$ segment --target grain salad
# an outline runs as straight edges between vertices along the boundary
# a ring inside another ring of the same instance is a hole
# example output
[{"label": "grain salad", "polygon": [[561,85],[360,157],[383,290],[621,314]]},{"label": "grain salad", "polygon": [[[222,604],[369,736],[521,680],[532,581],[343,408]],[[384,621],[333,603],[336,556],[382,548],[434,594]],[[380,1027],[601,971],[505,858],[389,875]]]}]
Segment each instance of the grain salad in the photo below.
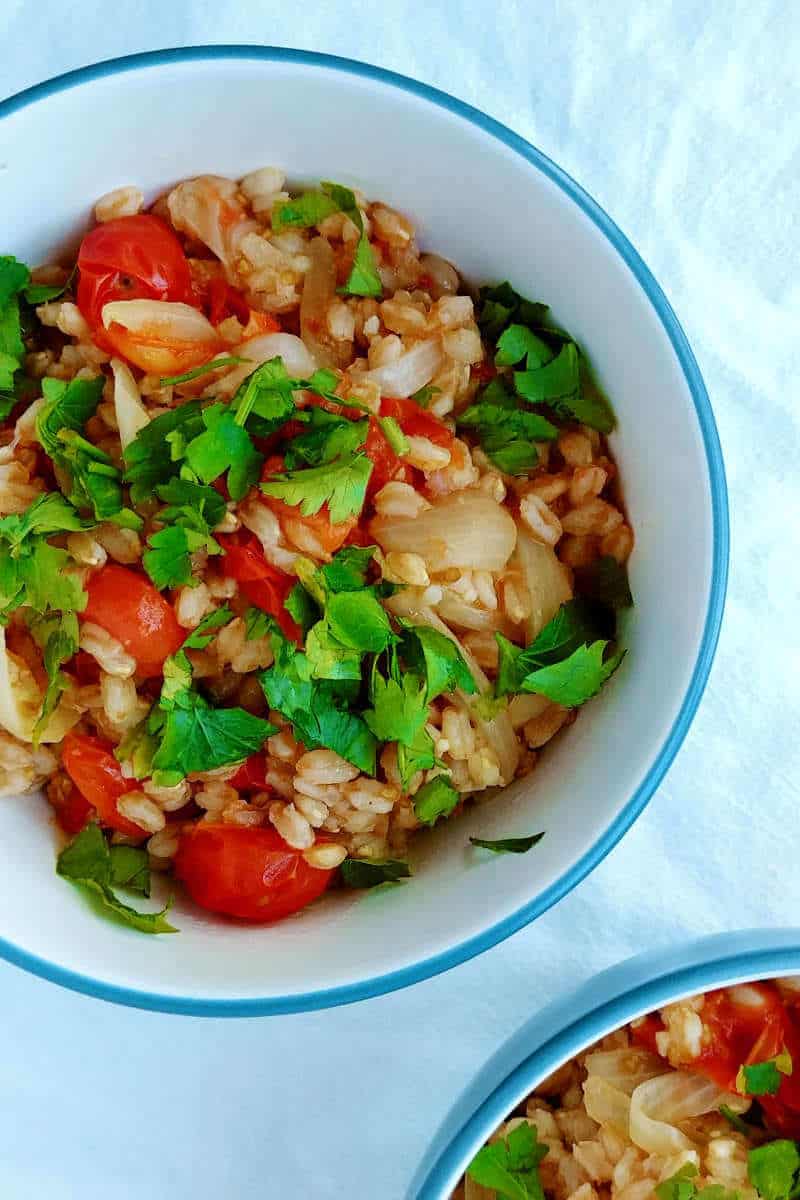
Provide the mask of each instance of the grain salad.
[{"label": "grain salad", "polygon": [[452,1200],[688,1200],[790,1200],[800,1189],[800,1096],[800,977],[793,977],[717,990],[673,1003],[630,1024],[574,1058],[539,1085],[474,1158]]},{"label": "grain salad", "polygon": [[[614,673],[624,656],[615,631],[619,611],[632,603],[625,568],[634,543],[606,439],[615,418],[573,338],[508,283],[469,290],[450,261],[420,249],[408,217],[339,183],[289,192],[283,171],[268,166],[237,181],[209,175],[183,181],[145,210],[143,192],[127,185],[100,198],[75,262],[31,269],[10,255],[0,261],[0,784],[10,797],[43,786],[68,843],[57,858],[60,875],[92,892],[117,919],[145,932],[171,931],[165,912],[142,912],[119,892],[148,894],[152,869],[172,871],[198,905],[232,917],[270,922],[301,909],[332,886],[365,887],[406,879],[408,838],[533,770],[540,752]],[[496,841],[475,838],[476,853],[529,850],[544,832]]]}]

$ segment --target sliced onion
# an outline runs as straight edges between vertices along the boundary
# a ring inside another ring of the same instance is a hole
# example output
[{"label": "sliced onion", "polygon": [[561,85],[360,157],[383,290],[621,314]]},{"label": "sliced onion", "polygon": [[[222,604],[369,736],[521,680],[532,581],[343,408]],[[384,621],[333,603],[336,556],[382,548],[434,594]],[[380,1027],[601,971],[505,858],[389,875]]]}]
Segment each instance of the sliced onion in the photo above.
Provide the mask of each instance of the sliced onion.
[{"label": "sliced onion", "polygon": [[[408,588],[384,601],[387,608],[396,615],[406,617],[414,623],[428,625],[434,628],[454,642],[459,649],[481,693],[486,693],[490,686],[488,679],[469,650],[429,606],[421,602],[419,590]],[[472,717],[487,743],[497,752],[502,782],[503,786],[513,780],[519,760],[519,745],[508,714],[505,710],[491,720],[483,720],[472,713]]]},{"label": "sliced onion", "polygon": [[531,615],[526,624],[526,637],[530,644],[545,625],[553,618],[560,607],[573,597],[567,570],[556,556],[552,548],[536,541],[520,528],[516,549],[516,561],[521,571],[524,583],[530,595],[532,607]]},{"label": "sliced onion", "polygon": [[630,1112],[631,1103],[630,1096],[607,1080],[599,1076],[590,1076],[583,1085],[585,1107],[588,1116],[602,1126],[611,1127],[627,1138],[629,1134]]},{"label": "sliced onion", "polygon": [[400,398],[407,398],[429,383],[441,365],[443,356],[439,338],[434,338],[416,343],[412,348],[406,351],[395,361],[365,372],[360,378],[377,383],[382,395]]},{"label": "sliced onion", "polygon": [[664,1073],[664,1061],[657,1055],[643,1048],[635,1047],[626,1047],[615,1050],[594,1052],[586,1056],[585,1065],[589,1077],[602,1077],[607,1083],[630,1096],[639,1084]]},{"label": "sliced onion", "polygon": [[123,451],[142,428],[149,423],[149,417],[141,400],[140,391],[128,366],[118,358],[113,358],[110,363],[114,378],[114,400],[115,414]]},{"label": "sliced onion", "polygon": [[300,330],[302,338],[322,367],[336,365],[337,361],[330,345],[320,335],[325,330],[329,305],[335,296],[336,282],[336,270],[332,247],[325,237],[317,237],[310,242],[306,251],[311,263],[304,277],[300,308]]},{"label": "sliced onion", "polygon": [[414,518],[378,516],[371,522],[370,533],[385,551],[411,552],[419,554],[434,571],[441,571],[453,568],[499,571],[503,569],[513,552],[517,538],[517,527],[509,512],[489,496],[477,490],[452,493]]},{"label": "sliced onion", "polygon": [[243,236],[258,228],[257,222],[248,217],[238,197],[238,186],[234,181],[218,176],[207,175],[184,181],[170,193],[167,203],[172,221],[176,228],[204,243],[225,266],[230,275],[236,249]]},{"label": "sliced onion", "polygon": [[[33,730],[41,710],[43,695],[26,663],[7,649],[4,629],[0,626],[0,725],[21,741],[32,742]],[[41,742],[58,742],[80,719],[80,711],[69,703],[66,693],[49,720],[40,738]]]},{"label": "sliced onion", "polygon": [[737,1097],[731,1095],[714,1083],[698,1075],[683,1071],[672,1071],[638,1084],[631,1097],[630,1118],[630,1137],[637,1146],[651,1154],[670,1155],[694,1148],[694,1143],[676,1126],[681,1122],[717,1110],[723,1104],[736,1103]]},{"label": "sliced onion", "polygon": [[469,603],[450,589],[444,587],[442,599],[436,607],[441,617],[450,624],[459,628],[476,631],[492,631],[500,629],[505,624],[502,614],[499,610],[491,611],[479,608],[473,603]]},{"label": "sliced onion", "polygon": [[113,322],[134,333],[171,342],[192,342],[218,344],[219,339],[215,329],[199,310],[185,303],[141,299],[122,301],[113,301],[104,305],[102,311],[103,324],[107,329]]}]

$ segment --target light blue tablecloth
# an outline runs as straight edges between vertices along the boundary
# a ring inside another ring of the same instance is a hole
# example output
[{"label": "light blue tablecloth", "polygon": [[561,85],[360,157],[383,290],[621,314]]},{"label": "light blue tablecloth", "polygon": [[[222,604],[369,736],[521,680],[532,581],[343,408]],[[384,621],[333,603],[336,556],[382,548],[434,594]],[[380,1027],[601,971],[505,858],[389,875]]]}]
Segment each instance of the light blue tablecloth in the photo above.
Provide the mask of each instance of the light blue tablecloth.
[{"label": "light blue tablecloth", "polygon": [[450,90],[526,135],[576,177],[616,219],[654,270],[681,318],[707,379],[726,455],[733,515],[732,577],[725,626],[709,689],[682,754],[645,815],[594,875],[533,927],[475,961],[408,991],[345,1009],[268,1021],[206,1022],[126,1011],[70,994],[6,966],[0,966],[0,1194],[6,1200],[289,1200],[399,1200],[429,1135],[476,1066],[535,1006],[624,955],[701,932],[800,921],[800,873],[797,869],[800,681],[798,622],[800,459],[798,224],[800,8],[789,0],[687,0],[653,3],[505,0],[488,3],[314,0],[298,5],[239,0],[146,0],[113,6],[94,0],[7,0],[0,7],[1,89],[7,93],[89,61],[164,45],[246,41],[300,46],[367,59]]}]

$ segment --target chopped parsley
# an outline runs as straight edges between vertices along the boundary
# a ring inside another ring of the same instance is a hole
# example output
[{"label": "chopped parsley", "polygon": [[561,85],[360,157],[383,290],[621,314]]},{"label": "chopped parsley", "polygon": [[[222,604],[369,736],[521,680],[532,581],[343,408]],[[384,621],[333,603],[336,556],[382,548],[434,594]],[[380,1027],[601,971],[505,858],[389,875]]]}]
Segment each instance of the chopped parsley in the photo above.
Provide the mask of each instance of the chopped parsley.
[{"label": "chopped parsley", "polygon": [[[793,1200],[800,1195],[800,1147],[796,1141],[780,1139],[752,1149],[748,1155],[748,1175],[750,1183],[756,1188],[763,1200]],[[665,1197],[660,1200],[672,1200],[672,1197]]]},{"label": "chopped parsley", "polygon": [[352,421],[317,407],[309,411],[306,431],[292,439],[289,443],[284,457],[287,468],[294,468],[301,464],[317,466],[329,463],[343,455],[351,454],[365,444],[368,431],[368,421]]},{"label": "chopped parsley", "polygon": [[347,546],[338,551],[330,562],[320,567],[317,572],[325,588],[331,592],[348,592],[357,591],[367,586],[367,573],[376,549],[375,545],[366,547]]},{"label": "chopped parsley", "polygon": [[226,474],[227,489],[232,499],[240,501],[258,480],[264,457],[256,449],[249,434],[244,428],[232,406],[224,403],[214,403],[202,411],[201,417],[204,430],[184,446],[183,453],[187,466],[201,483],[209,484]]},{"label": "chopped parsley", "polygon": [[120,901],[113,887],[126,887],[145,896],[149,896],[149,871],[146,852],[126,846],[110,847],[98,825],[90,823],[58,854],[57,873],[96,898],[106,911],[123,923],[141,932],[153,934],[178,932],[165,918],[171,904],[154,913],[141,912]]},{"label": "chopped parsley", "polygon": [[242,364],[248,360],[237,356],[225,356],[213,360],[203,365],[178,375],[160,378],[159,383],[160,387],[172,386],[190,382],[207,374],[222,368]]},{"label": "chopped parsley", "polygon": [[486,849],[496,853],[525,853],[537,844],[545,836],[544,831],[533,835],[500,839],[486,839],[470,837],[469,841],[474,846]]},{"label": "chopped parsley", "polygon": [[389,883],[396,883],[411,876],[410,866],[402,860],[377,860],[346,858],[340,868],[342,883],[351,888],[366,889]]},{"label": "chopped parsley", "polygon": [[326,619],[333,634],[343,646],[363,652],[379,653],[385,649],[394,639],[387,612],[369,589],[354,592],[342,592],[334,593],[328,597],[325,606]]},{"label": "chopped parsley", "polygon": [[261,485],[262,493],[281,500],[289,506],[299,506],[302,516],[313,516],[327,503],[332,524],[339,524],[360,512],[364,503],[367,485],[373,468],[371,460],[363,453],[357,452],[343,455],[321,466],[276,475]]},{"label": "chopped parsley", "polygon": [[536,441],[553,441],[558,435],[558,428],[541,415],[521,408],[499,380],[495,380],[485,388],[478,403],[471,406],[457,417],[457,424],[473,430],[487,456],[504,474],[522,474],[534,467],[540,459]]},{"label": "chopped parsley", "polygon": [[6,418],[20,398],[24,378],[22,368],[25,351],[22,333],[20,310],[20,295],[30,282],[29,268],[11,256],[0,256],[0,418]]},{"label": "chopped parsley", "polygon": [[458,792],[451,784],[446,776],[442,775],[436,777],[425,784],[417,791],[414,797],[414,811],[419,821],[427,825],[433,825],[440,817],[449,815],[458,804],[460,797]]},{"label": "chopped parsley", "polygon": [[320,185],[319,191],[310,191],[293,200],[278,203],[273,207],[272,226],[276,233],[288,228],[305,228],[316,226],[335,213],[341,212],[353,222],[360,234],[351,271],[345,284],[339,291],[350,295],[380,297],[382,293],[382,285],[376,268],[373,251],[366,233],[361,212],[352,190],[336,183],[324,181]]},{"label": "chopped parsley", "polygon": [[610,556],[603,556],[590,566],[580,571],[580,590],[582,595],[592,600],[616,610],[627,608],[633,606],[633,600],[626,568]]},{"label": "chopped parsley", "polygon": [[539,1141],[535,1124],[525,1121],[518,1125],[505,1136],[482,1147],[475,1156],[467,1169],[467,1175],[479,1185],[494,1191],[505,1200],[544,1200],[544,1194],[539,1172],[539,1165],[548,1153],[547,1145]]},{"label": "chopped parsley", "polygon": [[401,620],[403,631],[401,653],[407,664],[425,678],[426,696],[428,703],[441,694],[459,689],[468,694],[474,694],[478,689],[471,672],[464,659],[457,644],[448,636],[429,626],[412,624],[406,620]]},{"label": "chopped parsley", "polygon": [[495,635],[499,650],[498,671],[495,688],[497,696],[525,691],[541,694],[566,707],[577,707],[596,694],[621,663],[625,655],[624,649],[607,654],[611,639],[595,636],[599,631],[596,623],[600,612],[579,600],[564,604],[553,619],[544,627],[531,645],[524,649],[515,646],[499,632]]},{"label": "chopped parsley", "polygon": [[69,571],[72,561],[67,551],[50,545],[46,538],[52,534],[85,529],[90,525],[60,493],[49,493],[38,497],[23,514],[11,515],[0,519],[0,623],[4,624],[15,610],[24,606],[39,614],[82,611],[87,600],[79,576]]},{"label": "chopped parsley", "polygon": [[763,1062],[741,1065],[736,1078],[736,1090],[742,1094],[750,1096],[775,1095],[779,1090],[784,1076],[791,1076],[793,1072],[793,1061],[788,1051],[784,1050],[781,1054]]},{"label": "chopped parsley", "polygon": [[59,701],[62,693],[69,685],[69,680],[60,667],[78,651],[79,641],[78,619],[74,611],[33,617],[30,622],[31,633],[43,652],[43,664],[48,678],[41,711],[34,727],[32,740],[35,747]]}]

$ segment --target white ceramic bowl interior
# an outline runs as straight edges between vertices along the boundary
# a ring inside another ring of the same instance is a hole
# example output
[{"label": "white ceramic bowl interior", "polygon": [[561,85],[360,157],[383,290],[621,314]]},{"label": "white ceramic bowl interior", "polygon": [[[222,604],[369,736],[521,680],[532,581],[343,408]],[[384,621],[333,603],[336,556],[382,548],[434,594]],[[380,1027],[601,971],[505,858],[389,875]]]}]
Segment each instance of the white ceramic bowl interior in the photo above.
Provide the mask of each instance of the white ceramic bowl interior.
[{"label": "white ceramic bowl interior", "polygon": [[[441,970],[492,944],[537,915],[567,891],[607,852],[641,809],[675,753],[699,699],[713,654],[724,595],[727,537],[724,478],[711,411],[696,365],[665,299],[631,246],[585,194],[538,152],[489,119],[428,88],[357,65],[296,52],[208,47],[199,51],[164,52],[76,73],[0,106],[0,219],[5,251],[35,264],[75,241],[87,226],[94,198],[122,184],[138,183],[150,200],[176,180],[206,171],[235,177],[264,164],[280,164],[295,185],[330,178],[357,185],[412,216],[422,244],[453,260],[471,282],[510,280],[523,292],[551,304],[555,317],[581,340],[616,408],[620,430],[612,439],[637,540],[630,573],[637,606],[625,627],[629,658],[604,693],[548,752],[532,777],[418,842],[413,858],[417,875],[408,885],[380,893],[330,897],[300,917],[268,929],[220,923],[179,901],[173,913],[180,935],[149,939],[102,921],[54,872],[55,835],[40,799],[3,800],[0,821],[5,867],[0,878],[1,952],[25,967],[94,994],[152,1007],[194,1012],[243,1013],[316,1007],[373,994]],[[530,855],[490,857],[469,851],[467,837],[527,834],[542,830],[548,835]]]},{"label": "white ceramic bowl interior", "polygon": [[702,938],[670,949],[640,955],[596,976],[571,995],[561,997],[524,1024],[480,1069],[451,1109],[436,1134],[411,1185],[406,1200],[447,1200],[470,1161],[496,1128],[541,1081],[593,1043],[636,1018],[687,996],[749,981],[800,974],[800,928],[783,929],[742,931]]}]

